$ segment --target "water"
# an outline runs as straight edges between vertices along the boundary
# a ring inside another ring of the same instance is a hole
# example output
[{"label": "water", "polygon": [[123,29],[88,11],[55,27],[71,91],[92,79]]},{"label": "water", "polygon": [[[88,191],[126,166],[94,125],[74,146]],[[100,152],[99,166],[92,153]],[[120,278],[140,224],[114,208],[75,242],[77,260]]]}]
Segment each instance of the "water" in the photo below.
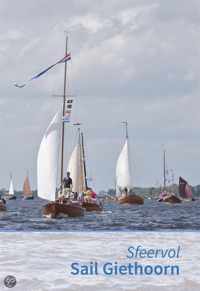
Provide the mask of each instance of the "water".
[{"label": "water", "polygon": [[0,231],[97,231],[135,231],[142,230],[149,231],[188,230],[200,230],[200,202],[199,200],[192,202],[185,202],[181,204],[171,205],[150,200],[145,200],[144,205],[120,205],[116,203],[104,203],[104,211],[100,213],[86,213],[84,217],[78,218],[49,219],[42,217],[42,206],[46,204],[46,202],[40,199],[28,200],[23,200],[19,198],[15,201],[11,200],[7,202],[7,213],[0,212]]},{"label": "water", "polygon": [[[200,232],[180,232],[122,232],[81,232],[33,232],[29,233],[25,232],[0,233],[0,290],[7,290],[3,284],[4,278],[8,275],[14,275],[17,280],[17,285],[12,289],[16,291],[78,291],[100,291],[104,290],[115,291],[164,291],[184,291],[188,290],[193,291],[200,291],[200,278],[199,274]],[[135,276],[122,275],[116,276],[110,276],[104,275],[99,272],[99,276],[73,276],[70,274],[72,262],[80,262],[84,264],[92,261],[105,262],[133,263],[135,260],[126,258],[127,250],[130,245],[137,246],[139,245],[156,249],[174,247],[181,244],[181,258],[169,259],[138,259],[139,263],[147,265],[167,264],[175,264],[180,266],[180,272],[179,276],[145,276],[147,275]]]}]

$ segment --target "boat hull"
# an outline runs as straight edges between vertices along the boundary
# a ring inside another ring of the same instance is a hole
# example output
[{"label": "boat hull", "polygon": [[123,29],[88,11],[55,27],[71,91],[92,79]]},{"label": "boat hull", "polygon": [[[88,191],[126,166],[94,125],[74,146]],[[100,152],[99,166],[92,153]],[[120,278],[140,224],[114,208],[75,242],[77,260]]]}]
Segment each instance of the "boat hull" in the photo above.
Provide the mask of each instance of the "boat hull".
[{"label": "boat hull", "polygon": [[172,204],[181,203],[182,201],[180,198],[174,195],[170,195],[170,196],[162,198],[163,199],[159,199],[159,202],[171,203]]},{"label": "boat hull", "polygon": [[84,215],[84,209],[78,204],[72,203],[68,204],[66,203],[53,202],[49,203],[43,207],[43,215],[49,217],[54,218],[58,218],[61,216],[76,217],[80,217]]},{"label": "boat hull", "polygon": [[5,205],[1,200],[0,205],[0,213],[2,210],[2,212],[7,210]]},{"label": "boat hull", "polygon": [[86,211],[91,212],[91,211],[95,211],[99,212],[103,210],[103,208],[101,204],[88,202],[83,202],[82,205],[82,207],[86,209]]},{"label": "boat hull", "polygon": [[30,197],[23,197],[24,200],[33,200],[35,198],[32,196],[28,196]]},{"label": "boat hull", "polygon": [[144,200],[143,198],[139,196],[134,194],[135,195],[126,195],[128,196],[118,198],[118,203],[121,204],[137,204],[141,205],[144,204]]},{"label": "boat hull", "polygon": [[16,200],[18,198],[14,195],[8,195],[3,197],[7,200]]}]

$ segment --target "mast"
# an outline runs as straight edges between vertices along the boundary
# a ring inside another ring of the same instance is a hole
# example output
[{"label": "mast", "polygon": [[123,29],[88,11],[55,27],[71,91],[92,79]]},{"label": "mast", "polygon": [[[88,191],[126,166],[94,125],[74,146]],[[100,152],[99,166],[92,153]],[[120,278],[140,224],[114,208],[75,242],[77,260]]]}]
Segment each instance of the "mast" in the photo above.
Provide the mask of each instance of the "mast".
[{"label": "mast", "polygon": [[87,182],[86,167],[86,163],[85,154],[84,145],[84,141],[83,132],[81,132],[81,146],[82,150],[83,162],[84,176],[85,182],[85,186],[87,190]]},{"label": "mast", "polygon": [[125,136],[127,140],[128,138],[128,122],[126,121],[121,122],[125,125]]},{"label": "mast", "polygon": [[[64,142],[65,126],[64,119],[62,122],[62,128],[61,145],[61,178],[61,186],[62,184],[63,179],[64,165]],[[63,97],[63,104],[62,113],[62,117],[64,117],[65,113],[66,98],[66,94],[67,76],[67,62],[65,62],[64,73],[64,80]],[[67,55],[68,47],[68,36],[66,36],[66,42],[65,51],[65,55]]]},{"label": "mast", "polygon": [[164,150],[163,153],[163,187],[165,191],[166,188],[166,150]]}]

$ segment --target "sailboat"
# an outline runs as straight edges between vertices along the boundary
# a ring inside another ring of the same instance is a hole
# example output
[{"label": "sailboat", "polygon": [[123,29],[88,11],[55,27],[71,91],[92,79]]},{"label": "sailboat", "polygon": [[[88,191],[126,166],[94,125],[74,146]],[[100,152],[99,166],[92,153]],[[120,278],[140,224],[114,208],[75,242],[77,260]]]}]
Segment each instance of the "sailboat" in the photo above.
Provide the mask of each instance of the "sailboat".
[{"label": "sailboat", "polygon": [[10,175],[10,180],[9,191],[5,194],[4,198],[7,200],[16,200],[16,197],[14,193],[14,189],[12,175]]},{"label": "sailboat", "polygon": [[[67,68],[67,64],[65,61],[64,80],[64,85],[63,102],[62,111],[57,112],[46,130],[40,145],[38,153],[37,162],[37,189],[39,197],[51,201],[43,207],[43,215],[53,218],[56,218],[60,216],[77,217],[84,215],[84,210],[80,204],[76,200],[75,202],[68,198],[65,198],[63,194],[64,190],[63,184],[64,160],[65,127],[64,118],[66,111],[66,86]],[[60,184],[58,188],[58,185],[59,171],[60,173]],[[67,37],[66,40],[66,48],[65,52],[67,56]],[[61,158],[59,161],[59,156]]]},{"label": "sailboat", "polygon": [[122,123],[125,125],[126,131],[125,142],[122,149],[117,161],[116,170],[116,189],[117,201],[121,204],[127,203],[130,204],[143,204],[145,200],[141,197],[133,193],[132,191],[131,170],[130,164],[129,147],[128,126],[128,122],[126,121]]},{"label": "sailboat", "polygon": [[96,198],[96,194],[92,189],[88,187],[87,183],[86,164],[84,142],[83,131],[82,133],[79,127],[78,129],[78,137],[77,142],[71,155],[68,166],[68,172],[69,172],[73,182],[72,185],[72,190],[73,192],[78,194],[79,198],[83,193],[86,194],[81,197],[82,202],[82,206],[87,210],[85,211],[100,211],[102,210],[102,206],[98,199]]},{"label": "sailboat", "polygon": [[30,183],[28,175],[25,177],[25,178],[23,186],[23,198],[26,200],[30,200],[34,199],[33,195],[31,190]]},{"label": "sailboat", "polygon": [[163,189],[160,194],[159,197],[158,202],[162,202],[174,204],[179,203],[181,203],[181,199],[174,193],[172,191],[168,191],[167,188],[167,180],[166,175],[167,171],[166,166],[166,150],[164,150],[163,153]]}]

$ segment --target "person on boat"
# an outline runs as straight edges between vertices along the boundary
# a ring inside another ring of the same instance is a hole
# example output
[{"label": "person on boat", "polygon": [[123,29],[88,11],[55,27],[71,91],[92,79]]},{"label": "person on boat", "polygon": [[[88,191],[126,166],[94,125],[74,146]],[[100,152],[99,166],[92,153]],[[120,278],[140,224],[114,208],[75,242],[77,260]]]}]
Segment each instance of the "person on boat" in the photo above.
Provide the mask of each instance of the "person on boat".
[{"label": "person on boat", "polygon": [[128,195],[128,190],[126,186],[122,191],[121,197],[122,196],[123,197],[127,197]]},{"label": "person on boat", "polygon": [[91,197],[92,199],[96,199],[97,197],[96,191],[95,193],[92,189],[91,192],[92,190]]},{"label": "person on boat", "polygon": [[83,202],[84,201],[85,193],[84,192],[80,192],[78,195],[78,201]]},{"label": "person on boat", "polygon": [[87,188],[87,191],[85,192],[84,201],[87,202],[93,203],[96,202],[97,198],[97,194],[94,192],[92,188]]},{"label": "person on boat", "polygon": [[72,178],[70,176],[70,172],[67,172],[67,177],[64,177],[63,182],[64,191],[64,195],[65,197],[69,197],[72,190]]},{"label": "person on boat", "polygon": [[76,192],[74,192],[74,200],[78,200],[78,198],[79,194]]}]

